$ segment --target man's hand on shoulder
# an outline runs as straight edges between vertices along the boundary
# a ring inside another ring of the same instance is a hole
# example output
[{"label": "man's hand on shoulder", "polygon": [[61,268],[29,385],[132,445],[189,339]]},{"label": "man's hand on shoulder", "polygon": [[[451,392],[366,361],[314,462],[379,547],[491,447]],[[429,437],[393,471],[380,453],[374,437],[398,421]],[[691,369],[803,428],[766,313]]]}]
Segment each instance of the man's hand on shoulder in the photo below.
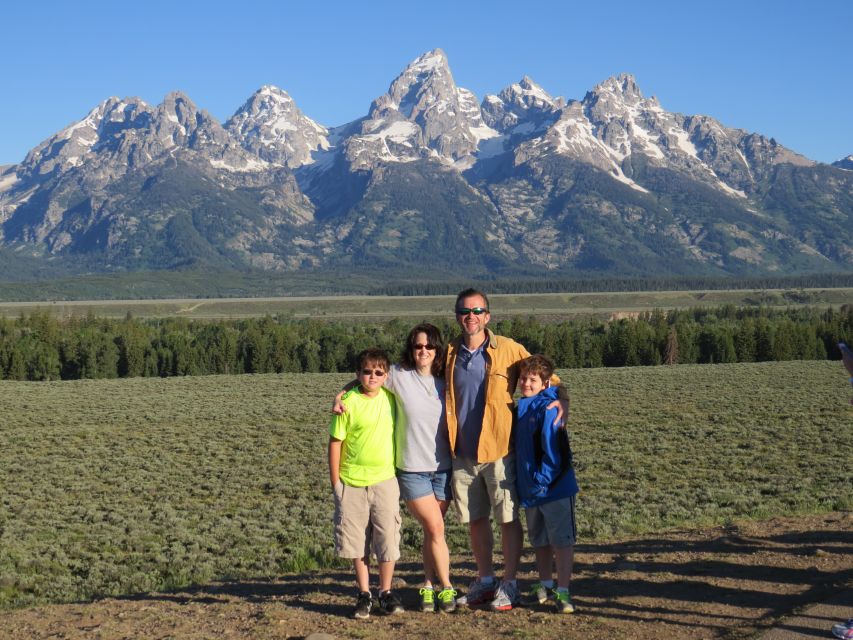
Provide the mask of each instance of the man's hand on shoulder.
[{"label": "man's hand on shoulder", "polygon": [[547,410],[556,409],[557,411],[557,415],[553,423],[556,427],[568,421],[570,404],[568,389],[561,384],[558,388],[558,400],[554,401],[547,406]]}]

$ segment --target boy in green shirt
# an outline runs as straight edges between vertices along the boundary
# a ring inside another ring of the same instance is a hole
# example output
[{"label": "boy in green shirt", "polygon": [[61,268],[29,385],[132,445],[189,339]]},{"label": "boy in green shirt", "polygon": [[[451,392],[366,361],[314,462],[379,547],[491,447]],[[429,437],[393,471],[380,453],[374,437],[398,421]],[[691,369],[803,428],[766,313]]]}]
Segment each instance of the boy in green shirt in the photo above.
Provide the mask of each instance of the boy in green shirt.
[{"label": "boy in green shirt", "polygon": [[335,502],[335,546],[339,557],[352,559],[359,591],[354,616],[361,619],[368,618],[373,605],[369,584],[369,560],[371,549],[377,558],[379,569],[379,608],[386,614],[402,613],[403,608],[399,598],[390,590],[395,563],[400,555],[399,489],[395,474],[394,435],[395,397],[383,387],[391,362],[383,350],[372,348],[359,353],[357,377],[360,384],[341,399],[347,411],[332,418],[328,451],[329,471]]}]

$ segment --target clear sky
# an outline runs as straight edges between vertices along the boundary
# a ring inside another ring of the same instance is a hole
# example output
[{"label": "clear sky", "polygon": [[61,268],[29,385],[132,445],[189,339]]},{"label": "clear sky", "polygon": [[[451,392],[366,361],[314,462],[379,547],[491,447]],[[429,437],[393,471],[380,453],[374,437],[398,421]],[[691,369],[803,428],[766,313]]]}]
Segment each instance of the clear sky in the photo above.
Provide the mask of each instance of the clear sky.
[{"label": "clear sky", "polygon": [[553,95],[580,100],[594,85],[622,71],[633,74],[645,96],[656,95],[665,110],[714,116],[725,125],[761,133],[812,159],[828,163],[853,153],[853,0],[624,1],[576,2],[432,0],[428,2],[243,0],[225,3],[192,0],[129,2],[31,0],[8,2],[0,15],[0,165],[20,162],[31,148],[85,114],[108,96],[136,96],[157,105],[169,91],[180,90],[223,123],[260,86],[271,83],[287,91],[306,115],[329,127],[359,118],[411,60],[434,47],[446,50],[456,83],[473,91],[480,99],[528,75]]}]

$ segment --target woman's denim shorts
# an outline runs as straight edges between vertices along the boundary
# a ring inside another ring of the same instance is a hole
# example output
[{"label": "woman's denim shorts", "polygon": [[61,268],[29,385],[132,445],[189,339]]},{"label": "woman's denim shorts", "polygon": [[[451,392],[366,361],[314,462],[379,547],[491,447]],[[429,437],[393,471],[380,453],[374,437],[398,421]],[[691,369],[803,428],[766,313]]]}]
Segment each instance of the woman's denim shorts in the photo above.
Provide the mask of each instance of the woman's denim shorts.
[{"label": "woman's denim shorts", "polygon": [[408,472],[397,469],[397,477],[400,490],[400,494],[404,501],[410,501],[430,495],[434,495],[437,500],[443,501],[452,499],[451,482],[451,469],[432,472]]}]

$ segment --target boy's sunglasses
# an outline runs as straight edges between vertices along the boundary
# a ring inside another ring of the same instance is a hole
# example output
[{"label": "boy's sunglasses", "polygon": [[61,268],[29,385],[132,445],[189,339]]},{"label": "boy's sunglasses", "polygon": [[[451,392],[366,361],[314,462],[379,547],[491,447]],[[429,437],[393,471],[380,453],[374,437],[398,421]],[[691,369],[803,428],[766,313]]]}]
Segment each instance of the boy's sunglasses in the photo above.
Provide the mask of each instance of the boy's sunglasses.
[{"label": "boy's sunglasses", "polygon": [[413,346],[413,350],[427,350],[432,351],[436,349],[436,345],[430,344],[414,344]]},{"label": "boy's sunglasses", "polygon": [[381,377],[387,374],[384,370],[375,369],[377,370],[369,369],[363,369],[359,372],[364,376],[369,376],[372,374],[377,377]]},{"label": "boy's sunglasses", "polygon": [[478,307],[471,308],[463,307],[459,307],[455,310],[457,315],[464,316],[472,313],[478,316],[488,312],[488,308]]}]

